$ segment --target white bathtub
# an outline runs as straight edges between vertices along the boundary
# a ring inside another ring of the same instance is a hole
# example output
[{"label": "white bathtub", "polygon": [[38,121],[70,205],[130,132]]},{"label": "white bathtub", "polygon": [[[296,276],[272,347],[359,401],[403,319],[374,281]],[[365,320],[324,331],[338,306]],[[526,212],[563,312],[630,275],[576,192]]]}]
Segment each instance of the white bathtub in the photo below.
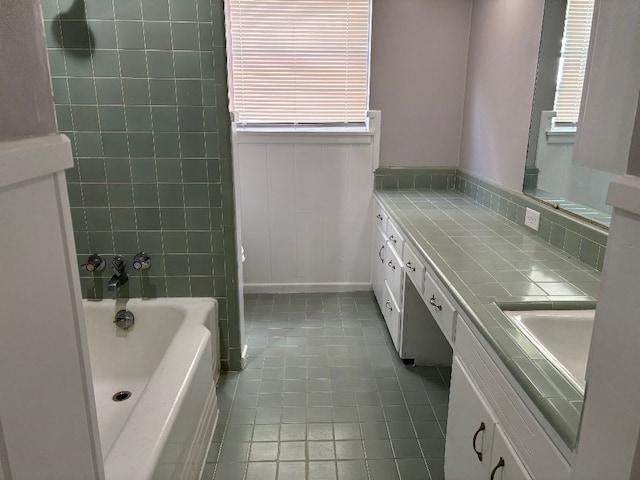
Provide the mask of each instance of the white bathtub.
[{"label": "white bathtub", "polygon": [[[219,371],[217,304],[215,300],[206,298],[167,298],[149,300],[133,299],[117,302],[113,300],[84,301],[84,306],[101,447],[103,456],[106,480],[195,479],[199,476],[215,426],[218,412],[215,385]],[[135,316],[135,324],[127,331],[118,329],[113,322],[115,313],[121,309],[130,310]],[[127,390],[133,394],[130,399],[120,402],[112,401],[114,393]]]}]

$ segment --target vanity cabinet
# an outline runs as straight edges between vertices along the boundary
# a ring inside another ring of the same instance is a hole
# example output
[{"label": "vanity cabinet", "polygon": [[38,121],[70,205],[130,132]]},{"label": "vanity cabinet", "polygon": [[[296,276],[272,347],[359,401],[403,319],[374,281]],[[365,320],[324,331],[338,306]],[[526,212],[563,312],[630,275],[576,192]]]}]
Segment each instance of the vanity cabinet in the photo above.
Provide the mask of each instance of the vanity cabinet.
[{"label": "vanity cabinet", "polygon": [[[455,347],[455,359],[452,370],[452,388],[450,396],[449,423],[459,414],[452,409],[461,407],[458,400],[454,400],[453,381],[460,382],[464,379],[468,383],[467,390],[471,389],[484,402],[495,422],[492,444],[487,454],[491,459],[488,475],[486,471],[473,477],[478,480],[491,478],[491,472],[495,469],[493,480],[522,479],[567,480],[570,476],[570,468],[568,464],[523,400],[516,392],[489,353],[489,347],[485,347],[473,332],[468,322],[458,320]],[[466,433],[468,449],[473,453],[471,442],[468,438],[472,424],[465,433],[455,430],[450,431],[448,426],[445,453],[445,473],[448,479],[458,477],[447,472],[449,468],[455,469],[456,459],[448,453],[450,447],[454,453],[457,443],[463,441]],[[502,456],[504,465],[496,469]]]},{"label": "vanity cabinet", "polygon": [[456,355],[453,360],[445,455],[445,473],[447,478],[459,480],[478,480],[482,479],[499,480],[531,480],[531,477],[511,445],[483,396]]},{"label": "vanity cabinet", "polygon": [[[402,259],[397,252],[396,248],[392,240],[388,239],[386,244],[385,253],[385,280],[392,296],[396,303],[401,304],[402,294],[402,289],[404,278],[404,271]],[[402,245],[400,242],[400,248]]]},{"label": "vanity cabinet", "polygon": [[451,380],[449,409],[446,438],[445,463],[445,471],[447,478],[462,480],[489,478],[491,462],[491,448],[493,444],[494,430],[497,423],[490,409],[456,355],[453,360]]},{"label": "vanity cabinet", "polygon": [[403,357],[401,320],[402,316],[402,299],[404,276],[404,269],[401,253],[403,249],[404,240],[397,226],[390,220],[388,214],[378,205],[374,212],[374,244],[372,260],[372,284],[375,295],[394,345],[399,354]]},{"label": "vanity cabinet", "polygon": [[466,316],[463,310],[444,282],[437,275],[428,260],[417,254],[420,250],[405,236],[394,220],[379,204],[375,212],[373,271],[373,288],[395,346],[403,359],[413,359],[417,365],[453,364],[445,450],[445,477],[452,480],[569,480],[570,467],[532,409],[532,403],[526,399],[526,394],[515,386],[506,367],[486,339]]}]

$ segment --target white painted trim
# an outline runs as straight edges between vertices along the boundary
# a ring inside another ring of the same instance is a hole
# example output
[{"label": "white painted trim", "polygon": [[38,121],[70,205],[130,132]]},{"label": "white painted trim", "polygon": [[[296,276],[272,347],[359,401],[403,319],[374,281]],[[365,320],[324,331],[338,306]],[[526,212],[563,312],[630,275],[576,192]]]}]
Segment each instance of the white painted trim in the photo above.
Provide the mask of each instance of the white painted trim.
[{"label": "white painted trim", "polygon": [[246,367],[248,359],[248,344],[244,344],[242,349],[241,360],[241,368],[243,371]]},{"label": "white painted trim", "polygon": [[61,134],[52,135],[4,142],[0,142],[0,188],[5,187],[67,169],[74,165],[69,138]]},{"label": "white painted trim", "polygon": [[564,130],[556,130],[550,129],[545,132],[546,138],[548,144],[575,144],[576,131]]},{"label": "white painted trim", "polygon": [[607,203],[615,208],[620,209],[640,216],[640,177],[629,175],[623,175],[610,182],[607,198]]},{"label": "white painted trim", "polygon": [[[244,297],[244,274],[243,266],[245,259],[244,249],[242,239],[241,200],[241,186],[238,173],[239,171],[238,161],[239,157],[238,134],[235,112],[230,112],[231,126],[231,144],[232,152],[233,182],[235,213],[236,256],[238,295],[238,318],[240,337],[240,344],[243,345],[245,341]],[[244,369],[244,364],[245,360],[241,358],[241,368]],[[227,32],[231,30],[227,29]]]},{"label": "white painted trim", "polygon": [[238,130],[236,134],[238,143],[241,144],[339,144],[371,144],[373,136],[370,132],[331,132],[327,131],[307,132],[290,130],[285,132],[252,131],[252,132]]},{"label": "white painted trim", "polygon": [[369,128],[374,134],[373,140],[372,163],[372,171],[374,171],[379,167],[380,161],[380,150],[381,128],[381,111],[377,110],[371,110],[367,112],[367,119],[369,124]]},{"label": "white painted trim", "polygon": [[266,283],[264,284],[245,284],[244,289],[245,293],[253,294],[260,293],[317,293],[340,292],[372,291],[372,287],[371,283],[308,283],[278,284]]}]

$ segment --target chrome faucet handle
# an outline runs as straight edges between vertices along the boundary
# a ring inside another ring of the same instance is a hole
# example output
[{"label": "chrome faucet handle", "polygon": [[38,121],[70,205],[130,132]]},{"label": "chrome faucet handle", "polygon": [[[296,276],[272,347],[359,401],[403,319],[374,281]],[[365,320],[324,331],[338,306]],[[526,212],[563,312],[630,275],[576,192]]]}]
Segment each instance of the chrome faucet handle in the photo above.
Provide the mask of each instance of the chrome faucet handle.
[{"label": "chrome faucet handle", "polygon": [[111,267],[115,275],[115,276],[119,277],[125,274],[126,261],[125,258],[119,255],[117,255],[112,259],[111,263]]},{"label": "chrome faucet handle", "polygon": [[140,271],[149,269],[151,265],[151,258],[143,250],[134,256],[133,263],[133,268]]},{"label": "chrome faucet handle", "polygon": [[86,263],[80,266],[89,272],[95,272],[104,270],[106,263],[103,257],[97,254],[93,254],[89,256]]}]

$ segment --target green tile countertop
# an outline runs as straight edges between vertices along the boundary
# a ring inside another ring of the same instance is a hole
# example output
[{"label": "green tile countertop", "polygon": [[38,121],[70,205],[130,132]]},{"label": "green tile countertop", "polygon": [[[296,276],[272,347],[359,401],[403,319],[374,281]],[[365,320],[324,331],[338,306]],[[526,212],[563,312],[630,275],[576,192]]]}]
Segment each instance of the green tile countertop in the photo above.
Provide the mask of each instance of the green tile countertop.
[{"label": "green tile countertop", "polygon": [[498,306],[511,304],[509,309],[523,309],[523,302],[533,309],[594,308],[600,280],[599,272],[559,249],[537,238],[522,228],[457,192],[433,190],[407,190],[403,191],[374,191],[375,195],[410,242],[448,288],[467,316],[487,340],[523,389],[571,450],[575,447],[584,394],[574,387],[511,321]]}]

